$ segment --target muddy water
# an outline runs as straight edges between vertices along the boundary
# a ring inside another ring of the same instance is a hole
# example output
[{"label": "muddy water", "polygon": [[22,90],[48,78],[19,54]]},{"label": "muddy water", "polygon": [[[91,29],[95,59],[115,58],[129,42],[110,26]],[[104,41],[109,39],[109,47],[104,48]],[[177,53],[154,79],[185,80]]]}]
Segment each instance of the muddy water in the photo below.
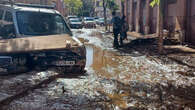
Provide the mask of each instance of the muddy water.
[{"label": "muddy water", "polygon": [[100,80],[101,86],[97,89],[100,94],[107,96],[112,101],[108,105],[112,105],[116,108],[125,109],[149,109],[147,108],[155,109],[153,108],[160,109],[172,109],[189,108],[189,110],[194,109],[193,103],[194,103],[195,96],[193,87],[195,86],[195,77],[188,77],[181,75],[177,74],[178,71],[184,71],[182,72],[188,71],[189,68],[171,61],[168,61],[168,59],[164,58],[168,62],[163,62],[161,58],[143,55],[135,51],[130,54],[126,54],[114,51],[110,51],[100,48],[93,46],[87,45],[87,63],[86,68],[92,69],[97,76],[102,78],[104,78]]},{"label": "muddy water", "polygon": [[86,63],[86,67],[90,67],[93,63],[93,57],[94,53],[93,55],[94,51],[94,50],[92,46],[88,45],[87,47],[86,45],[86,51],[87,49],[86,54],[86,59],[87,57]]},{"label": "muddy water", "polygon": [[120,64],[119,65],[119,60],[115,54],[114,53],[114,52],[109,51],[101,49],[101,48],[95,46],[89,45],[88,45],[86,49],[87,49],[87,59],[86,68],[92,68],[95,72],[97,75],[104,76],[108,78],[113,77],[118,73],[120,73],[120,71],[118,71],[118,67]]},{"label": "muddy water", "polygon": [[130,88],[126,89],[122,89],[121,85],[117,87],[117,83],[116,81],[112,81],[112,79],[119,79],[120,74],[121,72],[125,72],[125,70],[121,71],[120,65],[121,66],[120,61],[121,63],[120,57],[122,56],[118,56],[115,52],[106,50],[104,50],[101,48],[95,46],[89,45],[88,45],[86,49],[87,49],[87,60],[86,69],[91,68],[97,76],[102,78],[104,79],[100,80],[102,87],[100,87],[96,90],[102,95],[108,96],[111,101],[107,106],[113,105],[112,106],[107,108],[117,109],[115,108],[127,109],[128,105],[127,104],[126,97],[129,97],[130,95]]}]

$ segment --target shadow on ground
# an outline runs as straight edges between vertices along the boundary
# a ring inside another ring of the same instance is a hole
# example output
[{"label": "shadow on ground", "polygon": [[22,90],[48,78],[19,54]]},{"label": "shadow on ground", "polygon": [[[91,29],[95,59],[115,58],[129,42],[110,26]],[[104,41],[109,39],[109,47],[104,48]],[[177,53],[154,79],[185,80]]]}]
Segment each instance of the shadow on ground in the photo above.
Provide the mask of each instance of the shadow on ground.
[{"label": "shadow on ground", "polygon": [[[139,39],[133,40],[129,43],[125,44],[123,47],[118,49],[119,52],[127,54],[132,56],[133,57],[145,56],[150,57],[154,57],[159,59],[163,62],[167,64],[172,64],[174,62],[178,63],[178,64],[186,66],[190,68],[195,69],[195,54],[194,50],[192,51],[187,50],[178,48],[166,48],[164,49],[165,53],[163,54],[159,54],[158,51],[158,46],[157,44],[158,40],[154,38],[149,38],[147,39]],[[190,62],[184,61],[184,58],[192,58],[193,62],[192,63]],[[166,60],[169,59],[169,61]],[[181,55],[181,59],[180,57]],[[171,55],[173,56],[170,56]],[[175,57],[176,56],[178,57]]]}]

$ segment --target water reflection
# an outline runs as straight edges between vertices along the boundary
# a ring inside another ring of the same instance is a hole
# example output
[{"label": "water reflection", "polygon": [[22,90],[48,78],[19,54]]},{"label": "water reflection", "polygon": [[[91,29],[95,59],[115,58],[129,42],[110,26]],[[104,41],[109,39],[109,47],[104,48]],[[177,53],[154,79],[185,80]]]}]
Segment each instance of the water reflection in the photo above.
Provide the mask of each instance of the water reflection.
[{"label": "water reflection", "polygon": [[87,47],[86,45],[86,50],[87,50],[86,55],[87,59],[86,62],[86,68],[90,67],[93,63],[93,54],[94,50],[93,52],[93,47],[88,45]]},{"label": "water reflection", "polygon": [[120,72],[117,69],[117,68],[119,65],[119,63],[117,57],[113,52],[109,52],[100,48],[93,46],[88,45],[86,48],[87,50],[87,57],[86,68],[90,68],[90,67],[94,70],[96,74],[107,77],[112,77],[118,73]]}]

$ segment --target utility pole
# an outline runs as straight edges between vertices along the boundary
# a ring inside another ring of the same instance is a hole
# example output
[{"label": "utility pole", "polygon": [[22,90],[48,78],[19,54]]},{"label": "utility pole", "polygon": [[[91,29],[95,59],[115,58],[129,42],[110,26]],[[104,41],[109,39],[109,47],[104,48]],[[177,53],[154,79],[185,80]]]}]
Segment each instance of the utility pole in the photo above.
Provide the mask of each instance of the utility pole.
[{"label": "utility pole", "polygon": [[157,26],[157,36],[159,37],[158,44],[158,51],[161,55],[163,52],[163,10],[164,0],[160,0],[160,4],[158,6],[158,11]]}]

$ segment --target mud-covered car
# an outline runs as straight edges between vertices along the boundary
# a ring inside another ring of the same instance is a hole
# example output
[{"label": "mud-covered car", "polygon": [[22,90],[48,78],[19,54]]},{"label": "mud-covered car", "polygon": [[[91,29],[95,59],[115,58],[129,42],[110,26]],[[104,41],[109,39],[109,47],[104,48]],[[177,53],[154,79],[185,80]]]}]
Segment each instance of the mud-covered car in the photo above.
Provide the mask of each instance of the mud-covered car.
[{"label": "mud-covered car", "polygon": [[76,16],[72,16],[74,15],[70,16],[72,15],[68,16],[65,18],[69,21],[70,19],[79,18]]},{"label": "mud-covered car", "polygon": [[50,6],[37,5],[21,4],[12,4],[14,5],[6,4],[0,4],[0,64],[0,74],[16,72],[26,70],[38,68],[42,70],[44,69],[53,68],[61,72],[72,72],[74,71],[83,72],[85,67],[86,55],[86,51],[84,45],[76,38],[72,36],[72,32],[61,14]]},{"label": "mud-covered car", "polygon": [[87,28],[96,28],[96,23],[94,18],[92,17],[84,17],[83,22],[84,27]]},{"label": "mud-covered car", "polygon": [[105,22],[104,23],[104,18],[99,18],[96,22],[97,25],[104,26]]},{"label": "mud-covered car", "polygon": [[83,27],[82,21],[78,18],[71,18],[73,19],[69,19],[69,26],[74,29],[82,29]]}]

